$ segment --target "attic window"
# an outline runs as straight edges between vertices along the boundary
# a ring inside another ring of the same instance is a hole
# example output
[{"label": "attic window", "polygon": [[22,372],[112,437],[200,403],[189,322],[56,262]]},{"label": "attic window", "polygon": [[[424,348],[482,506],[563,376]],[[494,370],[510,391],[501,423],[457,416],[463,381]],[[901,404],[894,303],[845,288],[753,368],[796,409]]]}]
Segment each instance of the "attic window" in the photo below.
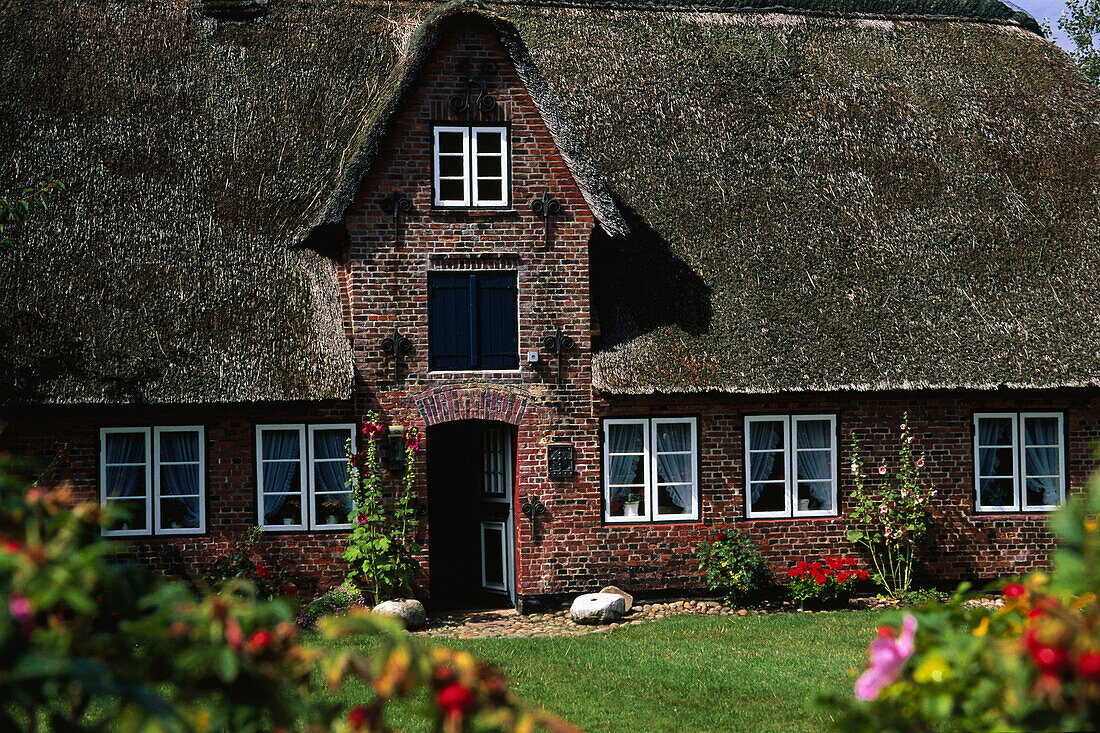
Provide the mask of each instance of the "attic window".
[{"label": "attic window", "polygon": [[439,207],[477,207],[496,208],[509,206],[508,129],[503,126],[436,126],[433,130],[433,205]]}]

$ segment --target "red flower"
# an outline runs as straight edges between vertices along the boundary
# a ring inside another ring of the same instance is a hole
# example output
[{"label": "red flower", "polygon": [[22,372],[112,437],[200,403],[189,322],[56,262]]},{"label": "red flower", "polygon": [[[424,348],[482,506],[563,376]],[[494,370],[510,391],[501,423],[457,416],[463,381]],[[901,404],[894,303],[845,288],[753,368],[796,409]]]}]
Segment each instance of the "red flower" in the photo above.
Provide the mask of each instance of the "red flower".
[{"label": "red flower", "polygon": [[366,706],[359,705],[352,708],[348,714],[348,721],[353,730],[363,730],[366,726],[369,716],[368,710]]},{"label": "red flower", "polygon": [[0,545],[4,552],[11,554],[17,553],[22,549],[23,545],[17,541],[11,540],[4,540]]},{"label": "red flower", "polygon": [[1064,648],[1044,645],[1039,645],[1031,651],[1032,658],[1036,666],[1042,672],[1048,674],[1054,674],[1060,671],[1068,663],[1068,656]]},{"label": "red flower", "polygon": [[261,562],[257,561],[254,564],[255,571],[258,577],[263,578],[268,578],[269,572],[266,568]]},{"label": "red flower", "polygon": [[259,650],[265,649],[270,643],[272,639],[271,633],[266,630],[262,629],[254,632],[250,637],[248,641],[249,647]]},{"label": "red flower", "polygon": [[1024,595],[1026,591],[1025,587],[1018,583],[1011,583],[1006,585],[1003,592],[1006,598],[1016,598]]},{"label": "red flower", "polygon": [[862,580],[866,580],[870,577],[868,572],[863,570],[856,570],[857,578],[862,581]]},{"label": "red flower", "polygon": [[882,625],[877,628],[877,636],[880,638],[886,638],[893,639],[895,635],[895,631],[893,626],[888,625]]},{"label": "red flower", "polygon": [[476,708],[476,697],[470,689],[456,682],[445,687],[438,693],[436,701],[439,708],[449,715],[461,715]]},{"label": "red flower", "polygon": [[1100,679],[1100,652],[1091,651],[1083,653],[1079,656],[1076,666],[1078,673],[1083,677],[1094,680]]},{"label": "red flower", "polygon": [[724,532],[719,532],[716,537],[716,541],[721,542],[725,541],[727,538],[727,534]]},{"label": "red flower", "polygon": [[827,583],[827,578],[823,575],[815,575],[814,578],[815,582],[819,585],[823,585]]},{"label": "red flower", "polygon": [[847,564],[850,566],[854,566],[857,564],[857,560],[854,558],[851,558],[851,557],[847,559]]},{"label": "red flower", "polygon": [[788,577],[798,577],[802,575],[802,571],[797,568],[791,568],[788,572]]}]

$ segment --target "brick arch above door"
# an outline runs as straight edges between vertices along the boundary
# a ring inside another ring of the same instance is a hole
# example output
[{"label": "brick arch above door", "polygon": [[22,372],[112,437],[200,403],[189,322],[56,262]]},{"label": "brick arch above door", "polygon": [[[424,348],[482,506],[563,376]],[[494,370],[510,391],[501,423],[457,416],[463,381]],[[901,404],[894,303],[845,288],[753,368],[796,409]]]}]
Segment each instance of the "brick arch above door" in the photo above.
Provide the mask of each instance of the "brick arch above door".
[{"label": "brick arch above door", "polygon": [[531,397],[522,391],[503,389],[496,387],[463,387],[445,386],[428,390],[415,397],[416,405],[426,427],[448,422],[463,420],[482,420],[503,422],[518,426],[522,420]]}]

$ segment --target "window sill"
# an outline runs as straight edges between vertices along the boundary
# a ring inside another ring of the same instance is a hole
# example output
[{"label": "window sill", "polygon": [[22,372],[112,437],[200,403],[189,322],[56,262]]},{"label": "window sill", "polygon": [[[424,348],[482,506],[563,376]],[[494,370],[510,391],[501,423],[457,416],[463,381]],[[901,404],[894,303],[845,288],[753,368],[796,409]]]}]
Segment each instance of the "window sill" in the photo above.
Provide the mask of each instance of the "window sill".
[{"label": "window sill", "polygon": [[629,521],[605,517],[603,523],[604,527],[616,527],[639,528],[673,525],[700,524],[702,520],[697,517],[679,518],[665,518],[657,519]]},{"label": "window sill", "polygon": [[463,218],[480,217],[488,217],[505,216],[509,217],[518,216],[519,211],[512,207],[491,207],[459,206],[453,207],[433,205],[428,211],[433,214],[452,214]]},{"label": "window sill", "polygon": [[972,516],[980,518],[999,518],[1038,517],[1043,517],[1047,516],[1061,508],[1061,506],[1045,509],[1031,508],[1024,510],[1005,510],[1001,509],[989,510],[984,510],[978,509],[973,512]]},{"label": "window sill", "polygon": [[813,515],[786,516],[764,517],[745,517],[742,521],[755,523],[762,522],[773,522],[822,521],[834,521],[841,518],[840,514],[817,514]]},{"label": "window sill", "polygon": [[353,524],[346,524],[342,525],[323,525],[317,528],[286,526],[282,525],[260,526],[261,531],[271,534],[299,534],[303,533],[314,534],[331,534],[341,532],[345,532],[353,528]]},{"label": "window sill", "polygon": [[515,376],[521,376],[525,371],[521,368],[513,369],[497,369],[479,370],[475,369],[463,370],[428,370],[427,375],[431,377],[459,377],[473,375],[481,377],[488,375]]}]

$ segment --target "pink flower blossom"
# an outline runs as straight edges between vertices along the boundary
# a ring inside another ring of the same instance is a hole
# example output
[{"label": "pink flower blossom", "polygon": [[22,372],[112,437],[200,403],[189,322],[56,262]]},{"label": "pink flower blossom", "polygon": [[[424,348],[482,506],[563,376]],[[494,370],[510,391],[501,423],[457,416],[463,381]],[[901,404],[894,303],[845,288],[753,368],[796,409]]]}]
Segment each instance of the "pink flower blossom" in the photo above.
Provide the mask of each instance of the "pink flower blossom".
[{"label": "pink flower blossom", "polygon": [[901,492],[901,497],[906,499],[909,495],[907,489],[902,489]]},{"label": "pink flower blossom", "polygon": [[369,521],[366,515],[361,515],[357,520],[359,524],[365,524]]},{"label": "pink flower blossom", "polygon": [[870,666],[860,677],[855,684],[855,694],[858,699],[868,701],[876,699],[883,689],[889,686],[897,679],[905,662],[913,654],[915,633],[918,623],[914,616],[907,614],[904,619],[902,630],[896,640],[890,636],[879,636],[869,646]]},{"label": "pink flower blossom", "polygon": [[904,431],[907,429],[907,425],[906,423],[902,423],[900,426],[900,428],[903,432]]},{"label": "pink flower blossom", "polygon": [[852,461],[851,466],[851,471],[854,475],[859,473],[859,467],[858,463]]},{"label": "pink flower blossom", "polygon": [[919,467],[924,467],[925,463],[924,459],[922,458],[921,458],[916,461],[916,466]]},{"label": "pink flower blossom", "polygon": [[913,436],[908,436],[906,440],[907,443],[912,443],[914,439]]},{"label": "pink flower blossom", "polygon": [[937,490],[932,490],[931,492],[931,496],[933,497],[937,496]]},{"label": "pink flower blossom", "polygon": [[33,621],[33,608],[30,601],[24,596],[17,594],[12,594],[9,598],[9,610],[12,617],[20,626],[27,627],[31,625]]},{"label": "pink flower blossom", "polygon": [[885,504],[880,507],[880,514],[885,514],[888,512],[888,508]]},{"label": "pink flower blossom", "polygon": [[878,471],[880,475],[885,475],[887,472],[887,468],[885,465],[881,465],[883,466],[880,466]]}]

